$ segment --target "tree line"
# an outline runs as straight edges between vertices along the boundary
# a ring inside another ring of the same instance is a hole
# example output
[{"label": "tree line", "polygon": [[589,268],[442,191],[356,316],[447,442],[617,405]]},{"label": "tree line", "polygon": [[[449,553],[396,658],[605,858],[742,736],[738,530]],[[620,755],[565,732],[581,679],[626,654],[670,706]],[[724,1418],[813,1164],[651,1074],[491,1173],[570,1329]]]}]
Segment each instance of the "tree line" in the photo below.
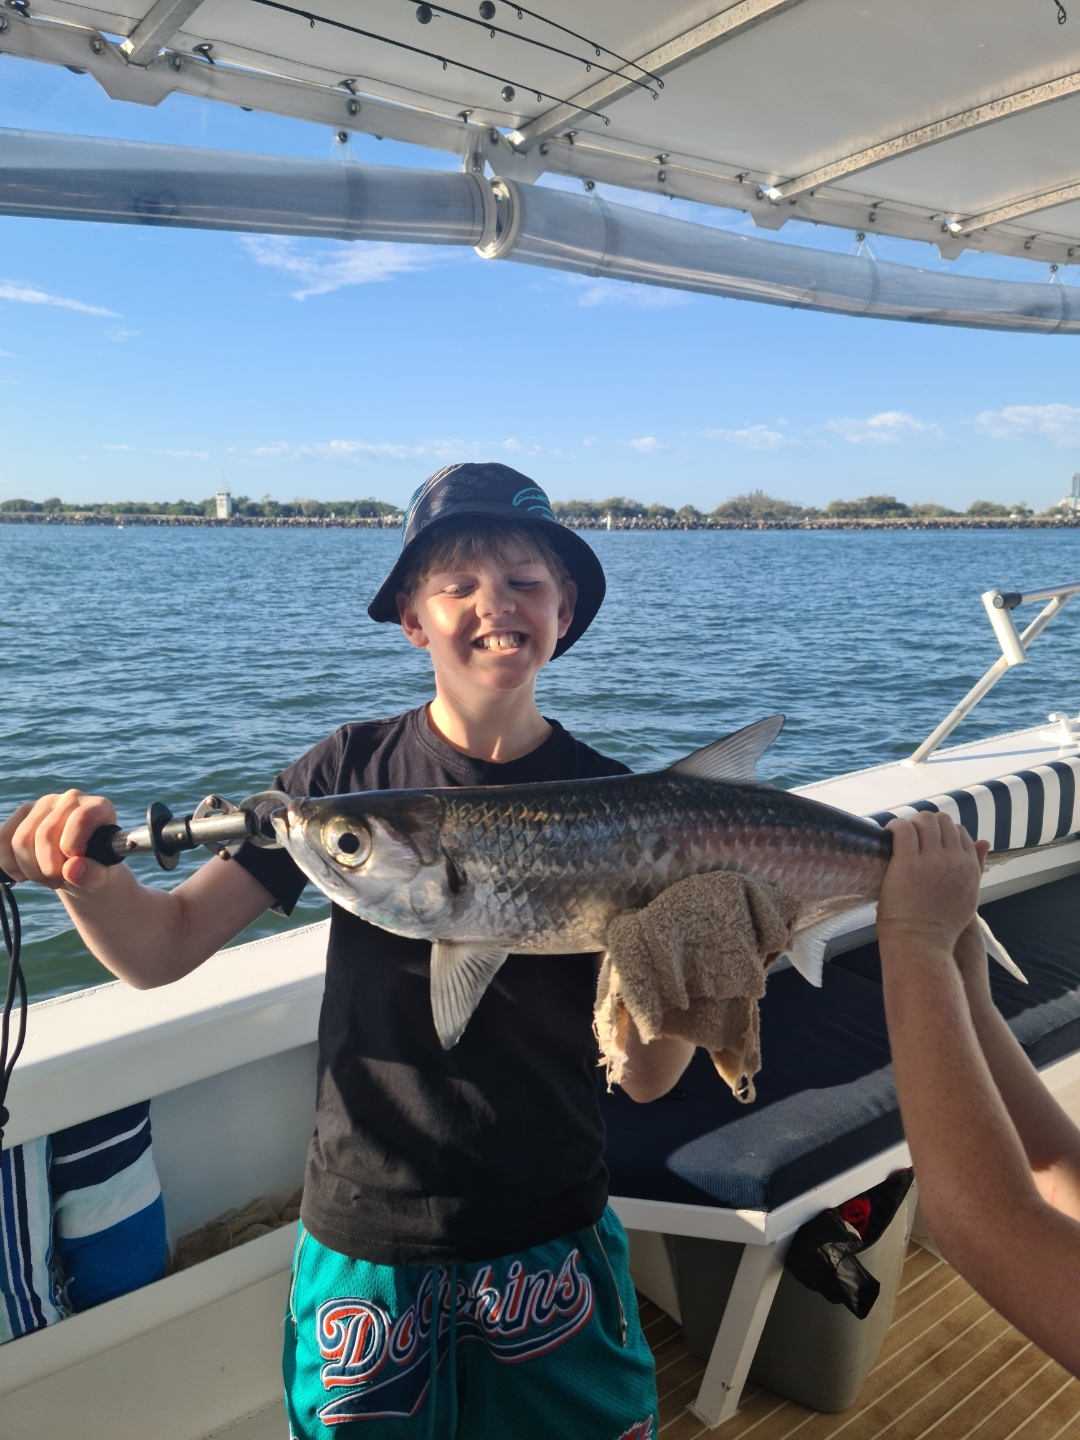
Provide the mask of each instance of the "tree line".
[{"label": "tree line", "polygon": [[775,498],[757,490],[727,499],[706,513],[689,504],[677,509],[657,503],[646,505],[634,500],[618,496],[596,501],[573,500],[553,503],[553,511],[559,519],[603,520],[609,515],[614,519],[659,519],[695,522],[711,519],[734,521],[816,519],[889,519],[955,517],[962,515],[980,518],[1022,518],[1034,513],[1023,501],[1010,506],[984,500],[976,500],[962,513],[934,503],[908,505],[891,495],[868,496],[850,500],[837,499],[820,508]]},{"label": "tree line", "polygon": [[[233,514],[250,517],[377,518],[401,514],[401,507],[374,499],[321,501],[313,499],[295,499],[289,502],[278,502],[268,496],[256,501],[242,494],[232,498]],[[217,513],[216,496],[194,502],[182,499],[175,502],[111,502],[80,505],[62,502],[59,498],[53,497],[40,502],[17,498],[0,502],[0,512],[29,513],[72,513],[122,515],[162,515],[215,517]]]},{"label": "tree line", "polygon": [[[962,513],[934,503],[907,504],[890,495],[872,495],[851,500],[835,499],[821,509],[769,496],[760,489],[726,499],[709,512],[687,504],[678,509],[658,503],[646,504],[620,495],[598,500],[555,501],[552,508],[558,519],[604,521],[609,514],[613,520],[646,519],[679,520],[694,523],[710,519],[736,521],[818,519],[889,519],[955,517],[962,515],[977,518],[1023,518],[1034,513],[1023,501],[1011,506],[977,499]],[[260,501],[241,494],[233,498],[233,514],[250,517],[379,518],[401,514],[401,507],[371,498],[348,501],[307,499],[279,502],[265,495]],[[0,512],[29,513],[76,513],[122,515],[216,516],[216,497],[196,501],[156,502],[127,501],[77,505],[52,497],[40,502],[17,498],[0,502]],[[1049,515],[1061,512],[1060,504],[1040,513]]]}]

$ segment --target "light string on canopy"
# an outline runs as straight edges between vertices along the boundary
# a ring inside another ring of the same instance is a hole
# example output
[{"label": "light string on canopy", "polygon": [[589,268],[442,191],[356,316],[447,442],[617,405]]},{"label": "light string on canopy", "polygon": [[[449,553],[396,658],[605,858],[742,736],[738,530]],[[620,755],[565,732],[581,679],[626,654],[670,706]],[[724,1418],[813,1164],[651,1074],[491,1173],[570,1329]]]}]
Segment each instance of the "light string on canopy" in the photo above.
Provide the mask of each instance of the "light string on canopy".
[{"label": "light string on canopy", "polygon": [[[473,17],[431,1],[416,6],[416,15],[420,23],[427,23],[436,16],[441,15],[487,30],[492,38],[499,33],[518,43],[524,43],[584,64],[587,71],[600,70],[611,76],[617,76],[648,92],[654,99],[658,98],[657,93],[649,84],[632,76],[624,75],[621,69],[616,69],[537,39],[495,25],[491,20]],[[598,57],[603,49],[593,41],[574,35],[592,49]],[[622,65],[629,65],[634,62],[625,61]],[[412,5],[415,0],[407,0]],[[481,6],[482,15],[485,9]],[[657,83],[662,86],[662,81]]]},{"label": "light string on canopy", "polygon": [[251,0],[255,4],[306,19],[312,28],[319,23],[440,62],[444,70],[452,66],[495,81],[504,86],[502,97],[507,104],[513,100],[517,88],[536,95],[538,100],[548,99],[557,104],[570,105],[601,120],[607,127],[611,120],[600,111],[550,93],[537,86],[512,80],[481,68],[341,21],[275,0]]}]

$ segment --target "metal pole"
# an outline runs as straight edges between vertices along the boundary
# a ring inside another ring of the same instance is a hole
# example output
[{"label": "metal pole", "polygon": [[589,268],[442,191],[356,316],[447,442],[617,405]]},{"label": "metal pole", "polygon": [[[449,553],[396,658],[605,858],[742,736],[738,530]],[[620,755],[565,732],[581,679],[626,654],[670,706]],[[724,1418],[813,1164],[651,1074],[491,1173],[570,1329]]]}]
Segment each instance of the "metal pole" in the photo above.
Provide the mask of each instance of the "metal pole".
[{"label": "metal pole", "polygon": [[[942,742],[973,709],[1013,664],[1018,662],[1004,653],[923,743],[902,763],[906,766],[913,766],[924,762]],[[1064,607],[1075,591],[1071,589],[1067,594],[1054,596],[1036,618],[1018,637],[1025,653],[1037,637]]]}]

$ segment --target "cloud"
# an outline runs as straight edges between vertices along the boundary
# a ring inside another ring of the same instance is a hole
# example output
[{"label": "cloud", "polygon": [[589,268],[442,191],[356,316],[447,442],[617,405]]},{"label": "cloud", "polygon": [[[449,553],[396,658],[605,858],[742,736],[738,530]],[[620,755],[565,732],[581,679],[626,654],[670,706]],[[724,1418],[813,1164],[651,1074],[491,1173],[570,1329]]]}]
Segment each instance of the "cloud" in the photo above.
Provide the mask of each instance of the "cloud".
[{"label": "cloud", "polygon": [[864,419],[840,418],[827,420],[825,427],[851,444],[865,444],[881,447],[893,447],[941,442],[947,438],[940,426],[932,422],[924,422],[903,411],[885,411]]},{"label": "cloud", "polygon": [[997,410],[984,410],[974,419],[975,428],[989,437],[999,439],[1038,438],[1048,440],[1057,448],[1068,448],[1080,444],[1080,408],[1059,403],[1037,406],[1010,406]]},{"label": "cloud", "polygon": [[538,444],[511,439],[496,442],[453,438],[433,438],[414,444],[338,439],[297,444],[281,440],[254,448],[248,453],[260,459],[290,461],[309,459],[357,462],[369,457],[395,459],[429,457],[445,461],[459,460],[465,456],[476,457],[490,456],[494,450],[503,450],[531,455],[542,453]]},{"label": "cloud", "polygon": [[116,444],[106,444],[102,447],[108,451],[114,451],[135,452],[135,447],[125,443],[120,443]]},{"label": "cloud", "polygon": [[116,312],[103,307],[90,305],[83,302],[51,294],[20,282],[0,279],[0,299],[29,304],[51,306],[102,317],[119,318]]},{"label": "cloud", "polygon": [[736,430],[718,429],[711,429],[701,432],[704,439],[718,440],[756,450],[776,450],[796,443],[787,436],[762,424],[754,424]]},{"label": "cloud", "polygon": [[125,341],[139,337],[141,332],[135,329],[127,328],[120,326],[110,326],[105,333],[105,338],[110,341],[116,343],[121,343]]},{"label": "cloud", "polygon": [[577,304],[581,307],[593,307],[603,305],[614,305],[639,309],[661,309],[678,307],[689,303],[693,297],[685,292],[642,284],[603,278],[599,279],[580,276],[569,276],[565,279],[579,290]]},{"label": "cloud", "polygon": [[176,458],[194,459],[205,461],[211,458],[207,452],[198,452],[187,450],[163,449],[152,449],[147,453]]},{"label": "cloud", "polygon": [[344,287],[385,281],[396,275],[426,268],[433,262],[433,247],[382,242],[332,242],[333,248],[315,248],[288,237],[266,236],[243,236],[240,242],[257,264],[278,270],[298,280],[299,288],[290,292],[293,299],[300,300],[333,292]]},{"label": "cloud", "polygon": [[666,445],[661,443],[653,436],[646,436],[628,441],[630,446],[641,453],[652,453],[670,448]]}]

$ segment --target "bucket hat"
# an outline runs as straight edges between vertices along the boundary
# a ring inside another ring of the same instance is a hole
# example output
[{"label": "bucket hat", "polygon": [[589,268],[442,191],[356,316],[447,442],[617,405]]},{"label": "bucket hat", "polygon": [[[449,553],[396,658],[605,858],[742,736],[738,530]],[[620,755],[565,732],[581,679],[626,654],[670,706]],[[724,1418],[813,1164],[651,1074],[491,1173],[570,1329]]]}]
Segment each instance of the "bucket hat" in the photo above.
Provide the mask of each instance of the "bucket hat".
[{"label": "bucket hat", "polygon": [[432,526],[458,516],[471,515],[495,518],[541,530],[566,567],[578,590],[573,620],[565,636],[557,644],[552,659],[562,654],[584,633],[600,608],[607,588],[603,569],[594,551],[578,534],[557,522],[545,492],[528,477],[500,463],[467,463],[452,464],[436,472],[414,493],[405,513],[401,553],[367,610],[370,618],[379,622],[399,621],[396,597],[401,590],[411,551],[419,538]]}]

